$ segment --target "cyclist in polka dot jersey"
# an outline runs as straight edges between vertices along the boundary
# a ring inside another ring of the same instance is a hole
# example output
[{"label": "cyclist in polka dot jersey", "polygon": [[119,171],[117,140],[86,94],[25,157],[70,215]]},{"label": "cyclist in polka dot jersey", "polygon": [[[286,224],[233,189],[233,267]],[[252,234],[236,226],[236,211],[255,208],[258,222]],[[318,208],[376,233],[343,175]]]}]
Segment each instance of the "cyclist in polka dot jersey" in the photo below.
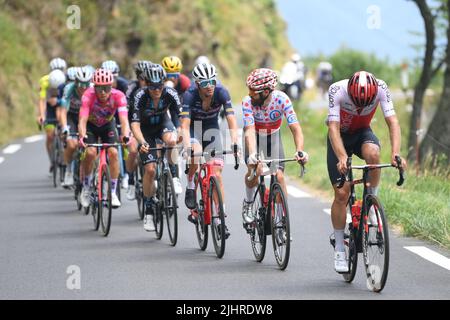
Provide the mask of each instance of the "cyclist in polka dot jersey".
[{"label": "cyclist in polka dot jersey", "polygon": [[[246,191],[246,196],[243,205],[243,213],[244,223],[252,223],[254,219],[252,211],[253,196],[256,190],[258,182],[258,177],[262,172],[260,164],[256,172],[256,176],[250,181],[247,180],[257,163],[256,153],[262,153],[265,159],[278,159],[285,158],[280,132],[280,128],[282,124],[283,116],[285,117],[294,139],[296,150],[294,157],[300,162],[305,163],[308,161],[308,155],[303,149],[303,133],[292,104],[287,95],[283,92],[275,89],[277,82],[277,75],[272,69],[260,68],[251,72],[247,79],[247,86],[249,90],[249,95],[245,97],[242,102],[244,125],[245,149],[245,161],[248,167],[248,171],[245,177]],[[284,170],[284,163],[278,163],[277,178],[282,187],[285,194],[287,195],[283,172]]]}]

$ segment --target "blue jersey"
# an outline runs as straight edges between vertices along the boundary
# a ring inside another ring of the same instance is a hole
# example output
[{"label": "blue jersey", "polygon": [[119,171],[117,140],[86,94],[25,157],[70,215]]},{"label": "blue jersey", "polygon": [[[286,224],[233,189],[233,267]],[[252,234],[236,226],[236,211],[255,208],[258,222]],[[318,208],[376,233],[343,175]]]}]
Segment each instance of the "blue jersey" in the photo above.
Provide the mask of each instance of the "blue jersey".
[{"label": "blue jersey", "polygon": [[202,106],[202,101],[197,87],[193,85],[183,94],[183,106],[182,111],[180,114],[180,118],[187,118],[191,119],[191,127],[194,121],[202,121],[204,125],[206,125],[218,123],[218,119],[221,108],[224,108],[226,116],[234,114],[234,111],[232,107],[230,95],[227,89],[217,82],[210,107],[205,110]]}]

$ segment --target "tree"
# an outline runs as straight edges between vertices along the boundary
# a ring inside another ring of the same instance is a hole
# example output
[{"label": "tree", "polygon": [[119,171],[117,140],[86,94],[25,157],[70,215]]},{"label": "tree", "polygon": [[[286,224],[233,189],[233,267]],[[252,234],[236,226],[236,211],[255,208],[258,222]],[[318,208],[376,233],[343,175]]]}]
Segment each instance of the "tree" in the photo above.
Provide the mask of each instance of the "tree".
[{"label": "tree", "polygon": [[[437,111],[420,146],[420,156],[423,160],[427,155],[432,154],[434,157],[440,154],[445,154],[447,164],[450,164],[450,46],[449,41],[447,41],[445,59],[445,68],[443,89]],[[446,11],[447,9],[447,18],[449,23],[447,29],[447,39],[450,40],[450,15],[448,10],[450,9],[450,0],[447,0]]]},{"label": "tree", "polygon": [[433,70],[433,60],[436,47],[435,42],[436,35],[435,26],[436,14],[433,14],[430,8],[426,2],[426,0],[413,0],[418,7],[424,22],[426,43],[425,48],[425,52],[423,60],[423,65],[419,80],[415,86],[413,102],[413,109],[410,121],[410,128],[408,140],[408,151],[409,149],[408,158],[412,161],[415,157],[415,152],[419,137],[416,133],[420,126],[420,121],[425,92],[433,77],[442,66],[443,61],[442,59]]}]

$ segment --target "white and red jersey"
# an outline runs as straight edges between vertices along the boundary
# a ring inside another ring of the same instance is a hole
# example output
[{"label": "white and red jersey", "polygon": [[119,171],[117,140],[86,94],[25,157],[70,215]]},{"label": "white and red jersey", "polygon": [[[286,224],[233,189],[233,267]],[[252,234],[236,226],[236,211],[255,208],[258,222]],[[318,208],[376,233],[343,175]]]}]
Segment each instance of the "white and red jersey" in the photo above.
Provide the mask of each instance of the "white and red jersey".
[{"label": "white and red jersey", "polygon": [[376,97],[370,105],[362,109],[359,114],[357,108],[347,93],[347,85],[349,80],[345,79],[334,83],[330,86],[328,94],[329,98],[329,109],[327,122],[340,122],[340,128],[341,132],[352,133],[361,129],[370,127],[371,120],[374,115],[378,105],[380,104],[385,118],[395,115],[392,99],[387,85],[383,80],[377,79],[378,85],[378,92]]},{"label": "white and red jersey", "polygon": [[292,104],[288,96],[283,92],[278,90],[274,90],[263,106],[252,106],[250,95],[243,98],[242,104],[244,127],[255,125],[256,131],[260,134],[272,134],[280,129],[282,122],[283,114],[287,121],[288,125],[298,122],[296,114]]}]

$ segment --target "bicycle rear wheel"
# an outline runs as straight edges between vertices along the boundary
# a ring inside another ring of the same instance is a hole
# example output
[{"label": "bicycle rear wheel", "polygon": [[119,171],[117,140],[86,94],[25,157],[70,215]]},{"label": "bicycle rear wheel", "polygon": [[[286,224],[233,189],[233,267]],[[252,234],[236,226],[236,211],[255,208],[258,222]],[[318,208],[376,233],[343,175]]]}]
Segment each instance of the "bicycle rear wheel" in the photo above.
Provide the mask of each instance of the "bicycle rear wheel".
[{"label": "bicycle rear wheel", "polygon": [[102,171],[101,190],[102,193],[101,196],[102,201],[99,203],[101,223],[103,235],[107,237],[110,231],[112,211],[111,198],[112,194],[111,187],[111,179],[108,165],[103,165]]},{"label": "bicycle rear wheel", "polygon": [[[388,276],[389,260],[389,240],[388,227],[383,207],[381,203],[377,197],[373,195],[366,195],[366,206],[367,210],[364,213],[361,223],[363,223],[362,234],[362,247],[367,279],[367,285],[369,289],[375,292],[379,292],[383,290]],[[372,225],[369,216],[370,209],[374,211],[377,225]]]},{"label": "bicycle rear wheel", "polygon": [[290,250],[290,230],[288,208],[284,194],[281,187],[278,183],[274,183],[271,188],[271,196],[269,200],[271,211],[271,222],[272,240],[276,262],[281,270],[285,270],[289,262]]},{"label": "bicycle rear wheel", "polygon": [[196,185],[196,189],[197,197],[196,195],[197,202],[197,206],[195,210],[197,211],[197,222],[195,226],[196,234],[200,249],[204,251],[207,247],[208,241],[208,226],[205,221],[205,199],[203,199],[203,192],[202,181],[199,181],[199,176],[197,172],[195,176]]},{"label": "bicycle rear wheel", "polygon": [[266,240],[267,236],[265,232],[265,221],[266,209],[263,202],[264,194],[263,187],[260,185],[257,190],[257,194],[254,200],[252,211],[255,218],[255,221],[250,225],[251,231],[250,237],[253,253],[257,262],[260,262],[264,259],[266,247]]},{"label": "bicycle rear wheel", "polygon": [[211,220],[211,225],[212,237],[215,250],[216,254],[218,258],[222,258],[224,254],[225,250],[225,242],[226,238],[225,231],[225,221],[222,196],[220,188],[218,181],[215,177],[211,177],[210,184],[210,198]]},{"label": "bicycle rear wheel", "polygon": [[[346,273],[342,273],[344,280],[349,283],[353,281],[357,270],[358,254],[356,244],[357,232],[359,231],[353,227],[352,221],[349,222],[347,221],[344,232],[344,241],[346,257],[348,258],[348,265],[349,271]],[[347,217],[349,213],[351,218],[351,206],[350,202],[347,206]]]},{"label": "bicycle rear wheel", "polygon": [[175,246],[177,242],[178,229],[177,212],[177,199],[176,194],[174,188],[172,176],[169,170],[165,172],[165,189],[164,196],[165,194],[164,209],[166,217],[167,227],[170,241],[172,246]]}]

